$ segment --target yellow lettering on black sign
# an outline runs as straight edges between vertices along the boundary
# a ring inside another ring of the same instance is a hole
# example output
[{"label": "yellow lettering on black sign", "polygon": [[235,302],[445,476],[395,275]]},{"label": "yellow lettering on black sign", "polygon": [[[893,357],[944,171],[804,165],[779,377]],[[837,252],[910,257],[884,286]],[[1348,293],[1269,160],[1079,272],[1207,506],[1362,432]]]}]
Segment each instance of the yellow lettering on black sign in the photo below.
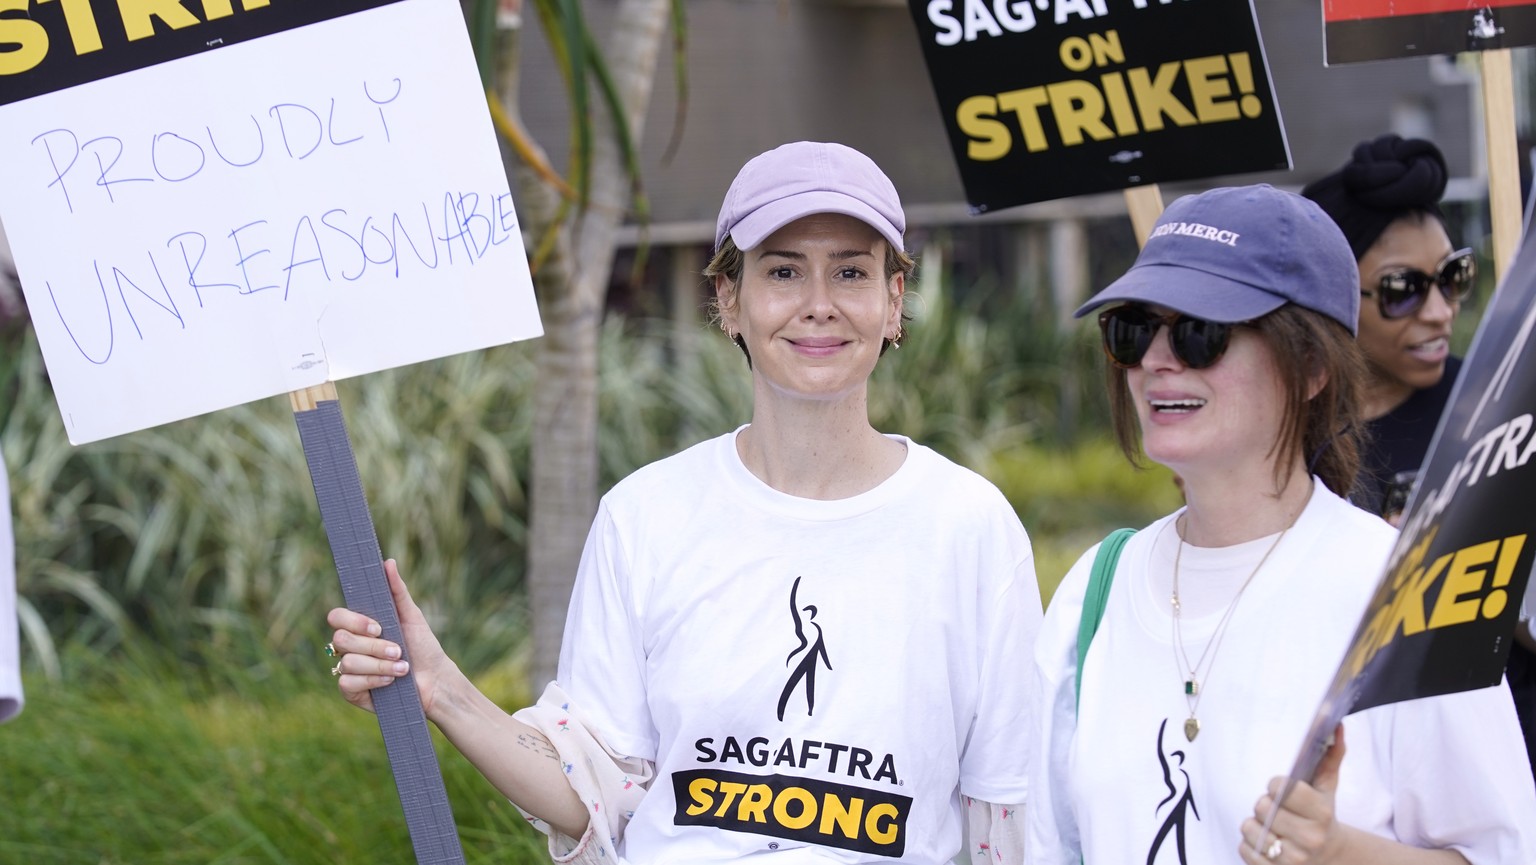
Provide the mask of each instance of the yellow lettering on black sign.
[{"label": "yellow lettering on black sign", "polygon": [[[101,50],[103,46],[100,27],[91,0],[0,0],[0,75],[20,74],[37,67],[62,40],[50,37],[50,30],[43,17],[30,8],[57,5],[62,9],[63,26],[74,54],[78,56]],[[157,21],[164,32],[179,30],[235,14],[233,0],[202,0],[198,3],[202,18],[180,0],[116,0],[115,6],[124,32],[130,42],[155,36]],[[270,6],[271,0],[240,0],[240,9],[247,11]]]},{"label": "yellow lettering on black sign", "polygon": [[[1527,535],[1521,534],[1475,544],[1441,555],[1426,564],[1429,548],[1439,530],[1432,529],[1406,553],[1391,574],[1390,591],[1384,602],[1371,612],[1369,622],[1344,661],[1349,677],[1357,676],[1377,653],[1400,637],[1410,637],[1426,631],[1453,627],[1481,619],[1496,619],[1510,604],[1508,587],[1521,558]],[[1431,607],[1426,599],[1436,584],[1440,589]]]},{"label": "yellow lettering on black sign", "polygon": [[[1089,140],[1100,141],[1161,130],[1260,117],[1264,109],[1257,92],[1249,53],[1238,52],[1163,63],[1154,68],[1142,67],[1106,72],[1096,78],[1080,78],[966,98],[956,108],[956,123],[967,138],[967,157],[976,161],[991,161],[1007,157],[1015,149],[1015,126],[1028,152],[1043,152],[1056,144],[1071,147]],[[1059,48],[1061,62],[1073,73],[1124,62],[1124,53],[1117,31],[1066,39]],[[1176,92],[1180,84],[1187,95],[1187,102]]]},{"label": "yellow lettering on black sign", "polygon": [[906,824],[911,808],[912,798],[885,791],[813,779],[776,775],[758,776],[712,769],[701,769],[673,773],[673,788],[676,801],[674,824],[681,826],[708,826],[728,831],[745,832],[889,857],[900,857],[904,854]]}]

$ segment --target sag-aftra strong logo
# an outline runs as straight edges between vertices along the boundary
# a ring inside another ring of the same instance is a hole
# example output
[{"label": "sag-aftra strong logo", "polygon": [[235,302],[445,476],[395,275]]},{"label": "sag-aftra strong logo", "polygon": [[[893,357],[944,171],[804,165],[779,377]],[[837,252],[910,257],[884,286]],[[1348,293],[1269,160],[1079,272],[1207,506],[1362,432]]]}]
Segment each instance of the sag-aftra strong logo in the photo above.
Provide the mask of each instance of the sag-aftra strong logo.
[{"label": "sag-aftra strong logo", "polygon": [[814,779],[777,775],[760,776],[710,769],[674,772],[673,781],[677,810],[674,821],[677,825],[710,826],[730,831],[747,832],[898,858],[904,853],[906,823],[912,801],[910,797]]},{"label": "sag-aftra strong logo", "polygon": [[[869,748],[835,742],[757,735],[741,730],[726,730],[716,737],[702,737],[695,742],[696,760],[701,768],[672,773],[676,826],[705,826],[891,857],[903,856],[912,798],[895,792],[901,785],[894,755]],[[801,578],[796,578],[788,593],[793,642],[784,663],[791,670],[777,700],[777,720],[782,722],[788,713],[798,717],[799,695],[803,695],[806,717],[826,718],[828,706],[817,704],[817,671],[833,670],[817,606],[800,598]],[[753,774],[725,769],[725,765],[773,770],[774,774]],[[843,782],[853,778],[879,787],[865,787]]]},{"label": "sag-aftra strong logo", "polygon": [[[778,720],[783,721],[787,704],[796,687],[803,682],[808,715],[814,714],[816,673],[818,664],[825,664],[829,672],[832,667],[829,659],[821,626],[814,621],[817,611],[815,605],[808,605],[801,609],[797,599],[802,577],[797,577],[791,589],[790,598],[790,609],[798,644],[786,660],[786,666],[794,662],[798,655],[801,660],[794,666],[778,701],[777,714]],[[808,639],[806,631],[807,625],[814,630],[814,640]]]}]

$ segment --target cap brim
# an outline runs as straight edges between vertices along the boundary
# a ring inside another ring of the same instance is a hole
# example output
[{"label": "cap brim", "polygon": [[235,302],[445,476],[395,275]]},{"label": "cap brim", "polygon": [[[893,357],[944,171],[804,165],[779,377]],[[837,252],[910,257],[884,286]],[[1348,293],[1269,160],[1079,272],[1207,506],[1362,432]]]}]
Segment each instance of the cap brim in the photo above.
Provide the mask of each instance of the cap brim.
[{"label": "cap brim", "polygon": [[1113,303],[1136,302],[1156,305],[1190,316],[1214,322],[1238,323],[1254,320],[1279,308],[1287,302],[1285,298],[1260,288],[1200,270],[1176,265],[1149,264],[1135,266],[1076,310],[1073,317],[1082,317],[1099,307]]},{"label": "cap brim", "polygon": [[836,213],[856,218],[874,228],[894,249],[904,250],[902,235],[889,220],[883,217],[873,208],[858,199],[837,192],[817,190],[782,198],[764,205],[736,223],[728,233],[739,250],[747,251],[756,248],[774,232],[800,218],[819,213]]}]

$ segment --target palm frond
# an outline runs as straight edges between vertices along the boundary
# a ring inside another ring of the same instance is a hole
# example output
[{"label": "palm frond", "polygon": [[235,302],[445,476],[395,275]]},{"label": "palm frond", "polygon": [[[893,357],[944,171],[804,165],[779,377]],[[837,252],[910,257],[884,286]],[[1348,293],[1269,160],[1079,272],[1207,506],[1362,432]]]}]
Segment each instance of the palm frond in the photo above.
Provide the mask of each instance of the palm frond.
[{"label": "palm frond", "polygon": [[666,149],[662,158],[662,165],[669,165],[679,148],[686,123],[689,90],[686,57],[687,30],[685,0],[674,0],[671,4],[671,20],[673,28],[673,58],[674,76],[677,92],[672,132]]}]

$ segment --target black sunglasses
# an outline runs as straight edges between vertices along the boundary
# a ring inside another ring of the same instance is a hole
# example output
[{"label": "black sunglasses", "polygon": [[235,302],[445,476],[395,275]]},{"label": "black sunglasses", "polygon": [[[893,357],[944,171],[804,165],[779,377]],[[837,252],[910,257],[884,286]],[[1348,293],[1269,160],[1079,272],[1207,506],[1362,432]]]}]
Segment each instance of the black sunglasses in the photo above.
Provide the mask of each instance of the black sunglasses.
[{"label": "black sunglasses", "polygon": [[1098,318],[1105,352],[1110,361],[1119,368],[1128,369],[1138,367],[1160,328],[1166,325],[1169,329],[1171,347],[1176,357],[1190,369],[1203,369],[1214,365],[1227,349],[1234,324],[1209,321],[1177,313],[1157,314],[1141,304],[1129,304],[1112,308],[1101,313]]},{"label": "black sunglasses", "polygon": [[1475,285],[1476,271],[1476,258],[1472,249],[1462,249],[1451,254],[1440,263],[1435,276],[1416,269],[1406,269],[1381,276],[1376,293],[1362,290],[1362,297],[1376,297],[1382,318],[1393,319],[1414,315],[1426,304],[1432,284],[1437,285],[1448,303],[1456,303],[1465,298]]}]

